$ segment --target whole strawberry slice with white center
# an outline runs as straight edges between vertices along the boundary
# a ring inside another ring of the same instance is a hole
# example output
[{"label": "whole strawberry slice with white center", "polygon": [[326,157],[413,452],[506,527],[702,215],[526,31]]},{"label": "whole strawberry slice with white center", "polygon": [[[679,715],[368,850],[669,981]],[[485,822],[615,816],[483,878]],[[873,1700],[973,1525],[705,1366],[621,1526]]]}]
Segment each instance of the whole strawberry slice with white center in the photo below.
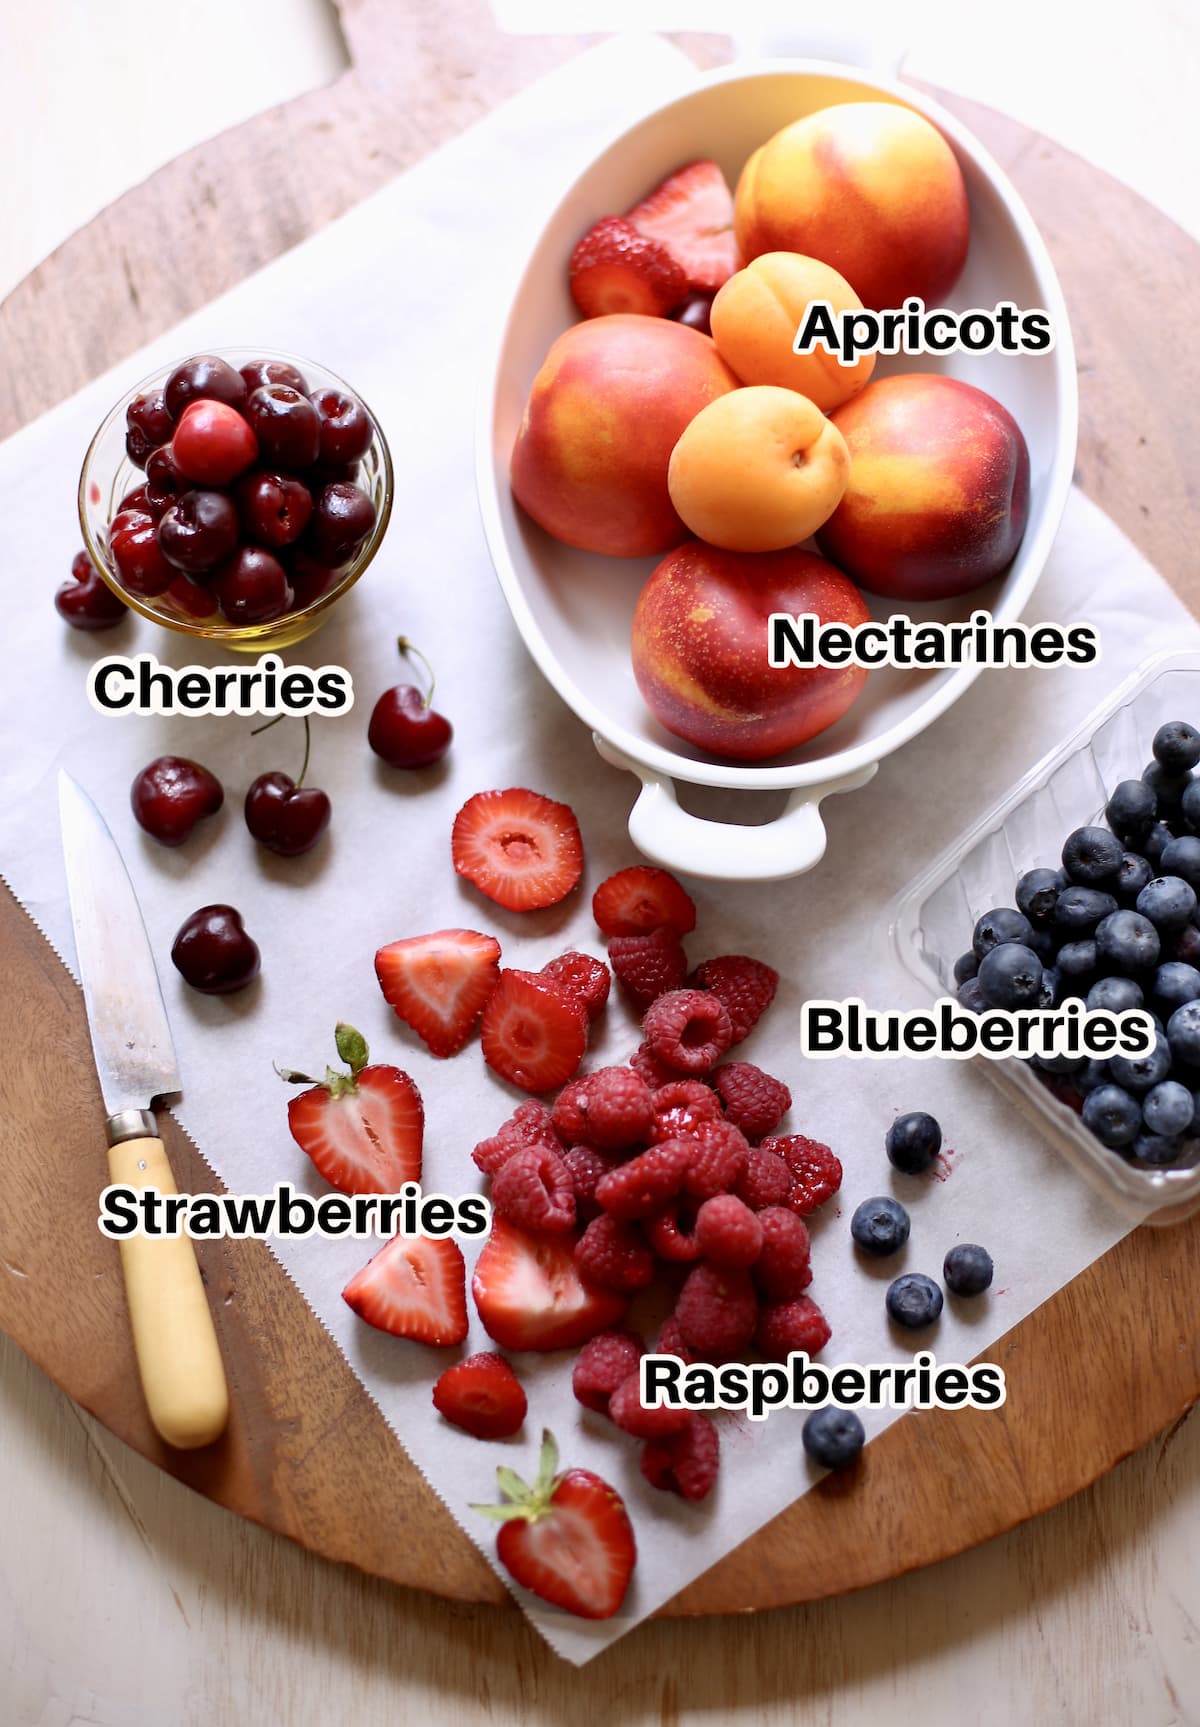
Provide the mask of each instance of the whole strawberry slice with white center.
[{"label": "whole strawberry slice with white center", "polygon": [[588,1469],[558,1470],[558,1450],[552,1435],[544,1431],[537,1478],[529,1487],[510,1469],[499,1467],[496,1477],[504,1503],[470,1507],[502,1524],[497,1537],[497,1557],[516,1582],[542,1599],[574,1615],[592,1619],[609,1619],[621,1608],[637,1560],[635,1533],[621,1497],[609,1484]]},{"label": "whole strawberry slice with white center", "polygon": [[715,292],[737,269],[739,264],[735,234],[733,197],[718,164],[703,159],[686,165],[672,174],[627,214],[626,220],[642,235],[660,241],[684,270],[689,288]]},{"label": "whole strawberry slice with white center", "polygon": [[384,996],[398,1017],[411,1027],[436,1057],[449,1057],[465,1046],[499,977],[500,944],[494,937],[473,930],[451,929],[392,942],[376,951],[375,969]]},{"label": "whole strawberry slice with white center", "polygon": [[285,1081],[310,1087],[288,1103],[288,1121],[293,1137],[329,1184],[346,1194],[393,1193],[421,1178],[424,1117],[422,1101],[415,1083],[407,1074],[391,1065],[369,1065],[367,1041],[353,1028],[339,1022],[335,1035],[337,1051],[350,1070],[342,1073],[328,1067],[322,1080],[291,1070],[276,1069]]},{"label": "whole strawberry slice with white center", "polygon": [[494,1217],[491,1233],[479,1257],[472,1281],[472,1293],[483,1326],[496,1343],[507,1349],[543,1352],[563,1348],[577,1348],[595,1335],[616,1325],[626,1313],[627,1298],[615,1292],[591,1287],[582,1280],[573,1255],[573,1235],[533,1235],[499,1217]]},{"label": "whole strawberry slice with white center", "polygon": [[531,1093],[541,1093],[559,1087],[575,1074],[586,1050],[588,1021],[584,1009],[539,974],[506,968],[488,1000],[482,1017],[481,1040],[485,1062],[501,1077]]},{"label": "whole strawberry slice with white center", "polygon": [[477,793],[457,812],[452,831],[452,857],[456,872],[497,903],[511,910],[523,911],[543,908],[559,903],[577,884],[582,873],[583,851],[578,822],[569,806],[522,787]]},{"label": "whole strawberry slice with white center", "polygon": [[615,314],[667,315],[687,296],[688,282],[684,269],[670,250],[623,218],[611,215],[597,222],[574,247],[569,264],[570,290],[577,306],[586,318]]},{"label": "whole strawberry slice with white center", "polygon": [[396,1235],[344,1286],[343,1299],[368,1324],[387,1333],[435,1346],[457,1345],[466,1338],[468,1326],[465,1292],[465,1266],[461,1250],[453,1239]]}]

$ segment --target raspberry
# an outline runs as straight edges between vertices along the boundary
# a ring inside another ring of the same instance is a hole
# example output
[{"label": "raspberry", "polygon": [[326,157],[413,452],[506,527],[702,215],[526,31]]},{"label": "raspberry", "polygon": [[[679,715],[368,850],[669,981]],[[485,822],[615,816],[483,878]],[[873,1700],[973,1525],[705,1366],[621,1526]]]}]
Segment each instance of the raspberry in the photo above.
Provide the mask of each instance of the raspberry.
[{"label": "raspberry", "polygon": [[594,1019],[607,1002],[611,985],[611,975],[606,964],[599,958],[570,949],[541,968],[540,975],[550,980],[558,989],[576,1002],[586,1012],[588,1019]]},{"label": "raspberry", "polygon": [[748,1272],[741,1270],[724,1271],[702,1263],[690,1272],[680,1293],[676,1313],[684,1340],[689,1347],[706,1357],[724,1358],[735,1357],[745,1350],[754,1336],[758,1315],[757,1297]]},{"label": "raspberry", "polygon": [[719,1440],[717,1428],[708,1417],[698,1413],[692,1413],[687,1427],[680,1433],[667,1439],[649,1439],[643,1449],[640,1462],[642,1474],[656,1488],[674,1492],[686,1500],[697,1502],[706,1498],[716,1480],[719,1467]]},{"label": "raspberry", "polygon": [[641,1402],[640,1387],[640,1372],[635,1369],[611,1395],[608,1412],[615,1425],[635,1437],[647,1440],[673,1437],[682,1433],[690,1425],[691,1413],[687,1408],[663,1404],[655,1408],[648,1408]]},{"label": "raspberry", "polygon": [[611,1331],[598,1334],[584,1345],[575,1363],[572,1378],[572,1386],[576,1399],[587,1408],[607,1414],[610,1395],[637,1367],[644,1349],[641,1339],[633,1332]]},{"label": "raspberry", "polygon": [[550,1110],[540,1102],[530,1100],[519,1105],[509,1120],[491,1137],[479,1142],[471,1155],[479,1170],[488,1175],[494,1175],[512,1153],[527,1146],[540,1146],[554,1150],[561,1149],[559,1139],[552,1128]]},{"label": "raspberry", "polygon": [[695,1233],[696,1202],[685,1196],[645,1221],[644,1230],[647,1242],[659,1258],[670,1263],[691,1263],[701,1258],[701,1249]]},{"label": "raspberry", "polygon": [[757,1213],[761,1229],[761,1253],[755,1268],[755,1281],[765,1300],[777,1302],[793,1300],[805,1290],[811,1281],[810,1246],[808,1232],[801,1218],[788,1209],[776,1206]]},{"label": "raspberry", "polygon": [[616,1218],[631,1219],[646,1217],[662,1209],[680,1190],[694,1150],[694,1142],[690,1140],[667,1141],[643,1153],[605,1175],[597,1186],[595,1197],[604,1210]]},{"label": "raspberry", "polygon": [[576,1106],[587,1127],[587,1141],[602,1150],[625,1150],[646,1145],[654,1115],[654,1109],[651,1092],[639,1076],[627,1067],[606,1067],[587,1076],[586,1087]]},{"label": "raspberry", "polygon": [[749,1150],[745,1137],[737,1127],[723,1120],[700,1123],[690,1141],[693,1153],[684,1181],[687,1192],[702,1200],[733,1190],[745,1171]]},{"label": "raspberry", "polygon": [[822,1312],[809,1297],[802,1295],[793,1300],[764,1307],[757,1327],[756,1344],[763,1357],[769,1362],[785,1362],[789,1353],[802,1351],[811,1356],[819,1352],[830,1339],[830,1328]]},{"label": "raspberry", "polygon": [[626,1292],[646,1287],[654,1280],[655,1259],[635,1225],[602,1214],[590,1222],[575,1246],[574,1257],[583,1278],[600,1288]]},{"label": "raspberry", "polygon": [[760,1150],[773,1152],[783,1157],[793,1175],[793,1185],[787,1201],[789,1208],[801,1216],[808,1216],[840,1189],[843,1173],[841,1163],[828,1146],[802,1135],[767,1137],[760,1144]]},{"label": "raspberry", "polygon": [[[695,1238],[706,1260],[719,1267],[742,1268],[754,1265],[763,1247],[763,1230],[757,1215],[731,1193],[723,1193],[704,1201],[696,1217]],[[792,1213],[784,1213],[790,1220]]]},{"label": "raspberry", "polygon": [[766,964],[743,955],[726,955],[706,961],[696,970],[697,987],[712,991],[726,1005],[732,1025],[732,1043],[739,1043],[746,1037],[774,999],[780,975]]},{"label": "raspberry", "polygon": [[786,1085],[752,1064],[745,1062],[732,1062],[720,1066],[713,1076],[713,1083],[724,1104],[726,1118],[740,1128],[749,1140],[757,1141],[774,1129],[791,1103],[791,1093]]},{"label": "raspberry", "polygon": [[497,1171],[492,1180],[491,1199],[495,1213],[522,1228],[534,1232],[562,1232],[573,1228],[576,1220],[576,1206],[573,1180],[560,1152],[540,1146],[528,1146],[514,1152]]},{"label": "raspberry", "polygon": [[680,988],[687,971],[686,955],[676,933],[669,928],[661,928],[645,935],[614,937],[609,944],[609,959],[614,974],[636,1008],[644,1010],[663,993]]},{"label": "raspberry", "polygon": [[710,1070],[730,1046],[732,1034],[729,1016],[722,1003],[712,993],[676,989],[660,997],[648,1008],[643,1021],[644,1036],[654,1054],[681,1073],[699,1075]]},{"label": "raspberry", "polygon": [[673,1312],[662,1322],[655,1347],[655,1352],[674,1356],[689,1365],[699,1359],[689,1348],[684,1340],[677,1316]]},{"label": "raspberry", "polygon": [[572,1147],[563,1154],[563,1161],[570,1174],[575,1194],[577,1218],[586,1221],[600,1214],[600,1207],[595,1198],[595,1190],[601,1178],[616,1166],[616,1158],[583,1144]]},{"label": "raspberry", "polygon": [[646,1043],[642,1043],[629,1059],[627,1065],[641,1077],[652,1091],[678,1080],[679,1076],[656,1057]]},{"label": "raspberry", "polygon": [[658,1087],[653,1094],[654,1115],[649,1137],[655,1142],[686,1135],[694,1131],[701,1121],[720,1119],[722,1113],[720,1101],[710,1087],[698,1080],[677,1079]]},{"label": "raspberry", "polygon": [[595,921],[605,936],[620,937],[647,934],[665,925],[679,935],[690,933],[696,927],[696,909],[694,903],[673,875],[662,869],[642,865],[626,868],[609,877],[595,890],[592,905]]},{"label": "raspberry", "polygon": [[554,1129],[564,1144],[569,1145],[586,1142],[588,1138],[588,1127],[584,1107],[589,1076],[581,1076],[570,1081],[564,1086],[554,1104],[551,1118]]},{"label": "raspberry", "polygon": [[733,1190],[754,1211],[785,1204],[793,1185],[793,1176],[784,1159],[776,1154],[758,1147],[749,1149],[745,1170]]}]

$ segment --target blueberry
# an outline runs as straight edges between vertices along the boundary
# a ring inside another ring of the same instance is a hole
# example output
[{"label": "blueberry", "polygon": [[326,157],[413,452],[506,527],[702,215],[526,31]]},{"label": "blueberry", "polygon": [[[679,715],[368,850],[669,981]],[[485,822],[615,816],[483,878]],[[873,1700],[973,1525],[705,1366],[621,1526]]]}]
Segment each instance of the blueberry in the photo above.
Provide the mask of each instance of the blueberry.
[{"label": "blueberry", "polygon": [[1055,907],[1054,920],[1056,925],[1070,937],[1090,935],[1102,918],[1119,909],[1117,902],[1111,894],[1089,886],[1071,885],[1061,892]]},{"label": "blueberry", "polygon": [[[1166,1078],[1170,1070],[1173,1045],[1163,1033],[1157,1030],[1154,1048],[1142,1055],[1132,1056],[1117,1053],[1109,1058],[1113,1082],[1128,1091],[1139,1094],[1146,1092]],[[1197,1049],[1200,1054],[1200,1012],[1197,1014]],[[1189,1004],[1172,1016],[1173,1020],[1197,1004]]]},{"label": "blueberry", "polygon": [[932,1166],[941,1148],[942,1136],[940,1126],[934,1117],[924,1112],[913,1112],[896,1117],[888,1131],[885,1143],[888,1158],[892,1165],[903,1173],[917,1175],[925,1172]]},{"label": "blueberry", "polygon": [[1085,1096],[1103,1086],[1111,1085],[1111,1072],[1108,1061],[1094,1058],[1087,1061],[1075,1080],[1077,1090]]},{"label": "blueberry", "polygon": [[1089,1010],[1103,1010],[1114,1013],[1140,1008],[1143,1004],[1144,998],[1142,988],[1131,978],[1120,976],[1101,977],[1087,993],[1086,1004]]},{"label": "blueberry", "polygon": [[1154,878],[1155,870],[1147,858],[1136,852],[1126,852],[1114,881],[1114,891],[1120,900],[1133,904],[1138,894]]},{"label": "blueberry", "polygon": [[1060,1055],[1040,1055],[1032,1058],[1034,1064],[1046,1073],[1062,1076],[1066,1075],[1075,1076],[1081,1074],[1088,1065],[1088,1059],[1084,1056]]},{"label": "blueberry", "polygon": [[1181,929],[1188,924],[1197,903],[1196,893],[1189,883],[1178,877],[1164,874],[1155,878],[1138,895],[1136,903],[1137,912],[1152,922],[1161,934]]},{"label": "blueberry", "polygon": [[1176,961],[1200,967],[1200,931],[1193,922],[1181,929],[1174,939],[1174,957]]},{"label": "blueberry", "polygon": [[910,1231],[910,1218],[906,1209],[893,1198],[885,1195],[865,1200],[857,1207],[852,1217],[850,1227],[853,1241],[865,1251],[875,1256],[885,1257],[898,1251],[908,1239]]},{"label": "blueberry", "polygon": [[959,956],[953,966],[953,976],[956,984],[962,984],[975,976],[978,969],[978,959],[973,950]]},{"label": "blueberry", "polygon": [[1168,1079],[1155,1086],[1145,1095],[1142,1105],[1143,1121],[1151,1134],[1171,1137],[1181,1135],[1190,1129],[1194,1115],[1194,1102],[1191,1092],[1178,1081]]},{"label": "blueberry", "polygon": [[1036,954],[1027,946],[1017,943],[1006,943],[991,950],[981,959],[978,977],[979,986],[986,1001],[993,1007],[1011,1010],[1038,1006],[1043,967]]},{"label": "blueberry", "polygon": [[920,1329],[933,1324],[941,1313],[943,1302],[942,1290],[927,1276],[916,1272],[900,1275],[889,1287],[886,1294],[886,1308],[889,1316],[896,1324],[908,1329]]},{"label": "blueberry", "polygon": [[973,949],[979,960],[994,947],[1010,942],[1025,942],[1032,931],[1029,920],[1014,908],[1001,907],[984,914],[976,923],[973,936]]},{"label": "blueberry", "polygon": [[1120,866],[1125,850],[1118,838],[1106,829],[1098,827],[1083,827],[1074,831],[1065,842],[1062,853],[1062,863],[1073,881],[1082,885],[1095,885],[1106,881],[1115,875]]},{"label": "blueberry", "polygon": [[1136,911],[1119,910],[1104,918],[1097,927],[1095,937],[1098,961],[1101,966],[1124,973],[1134,973],[1151,969],[1158,963],[1161,941],[1155,925],[1145,916]]},{"label": "blueberry", "polygon": [[1135,839],[1149,831],[1157,816],[1157,801],[1153,790],[1144,780],[1124,780],[1116,786],[1106,806],[1105,816],[1114,834],[1124,841]]},{"label": "blueberry", "polygon": [[1167,1035],[1170,1051],[1178,1061],[1194,1066],[1200,1066],[1200,1000],[1193,1000],[1182,1005],[1171,1014],[1167,1024]]},{"label": "blueberry", "polygon": [[1057,966],[1044,967],[1036,1005],[1040,1008],[1047,1009],[1058,1006],[1062,998],[1062,978]]},{"label": "blueberry", "polygon": [[1055,932],[1050,928],[1043,926],[1033,929],[1025,944],[1032,951],[1037,955],[1044,965],[1050,963],[1056,955],[1058,942]]},{"label": "blueberry", "polygon": [[1085,1098],[1082,1113],[1082,1120],[1100,1142],[1110,1149],[1118,1149],[1133,1144],[1142,1128],[1142,1111],[1137,1099],[1116,1084],[1107,1084],[1089,1092]]},{"label": "blueberry", "polygon": [[1152,746],[1154,758],[1169,772],[1177,774],[1192,768],[1200,761],[1200,731],[1188,723],[1178,720],[1164,723],[1156,732]]},{"label": "blueberry", "polygon": [[1094,940],[1079,940],[1066,943],[1058,952],[1057,965],[1064,993],[1072,993],[1068,987],[1082,979],[1090,979],[1097,969],[1097,950]]},{"label": "blueberry", "polygon": [[1170,771],[1157,761],[1151,761],[1143,771],[1142,779],[1155,793],[1160,819],[1169,820],[1174,816],[1181,813],[1183,796],[1194,777],[1190,770]]},{"label": "blueberry", "polygon": [[1182,1143],[1178,1137],[1149,1134],[1141,1134],[1134,1144],[1132,1154],[1135,1160],[1146,1165],[1158,1167],[1169,1165],[1177,1161],[1183,1149]]},{"label": "blueberry", "polygon": [[943,1268],[944,1281],[952,1293],[961,1296],[974,1296],[983,1293],[993,1282],[994,1268],[992,1259],[985,1249],[975,1244],[964,1243],[955,1246],[946,1255]]},{"label": "blueberry", "polygon": [[1195,889],[1200,885],[1200,838],[1190,835],[1172,839],[1164,848],[1159,861],[1160,872],[1165,876],[1180,877]]},{"label": "blueberry", "polygon": [[1186,1002],[1200,997],[1200,971],[1190,964],[1175,960],[1160,965],[1156,972],[1152,988],[1152,994],[1156,1005],[1166,1010],[1168,1015]]},{"label": "blueberry", "polygon": [[816,1464],[831,1470],[845,1469],[857,1461],[865,1442],[865,1433],[861,1418],[852,1410],[829,1404],[812,1412],[805,1421],[801,1436],[804,1451]]},{"label": "blueberry", "polygon": [[957,998],[959,1005],[970,1012],[983,1013],[987,1011],[987,1004],[979,985],[977,978],[971,978],[962,984],[957,991]]},{"label": "blueberry", "polygon": [[1189,825],[1194,829],[1200,829],[1200,781],[1193,779],[1184,790],[1181,802],[1182,814]]},{"label": "blueberry", "polygon": [[1019,879],[1016,886],[1016,901],[1019,911],[1034,924],[1048,921],[1052,916],[1061,887],[1060,872],[1042,868],[1035,868],[1024,873]]},{"label": "blueberry", "polygon": [[1141,843],[1141,851],[1151,863],[1157,866],[1163,851],[1175,836],[1165,821],[1158,821]]}]

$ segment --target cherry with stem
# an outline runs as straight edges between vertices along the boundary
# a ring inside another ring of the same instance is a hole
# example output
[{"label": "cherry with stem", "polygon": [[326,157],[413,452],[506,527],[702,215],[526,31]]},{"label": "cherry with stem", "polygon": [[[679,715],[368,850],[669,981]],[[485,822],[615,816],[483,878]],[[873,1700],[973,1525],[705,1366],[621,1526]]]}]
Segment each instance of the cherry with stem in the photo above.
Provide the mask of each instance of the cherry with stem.
[{"label": "cherry with stem", "polygon": [[[305,785],[311,754],[311,726],[309,717],[304,715],[305,747],[300,773],[296,779],[278,770],[260,774],[248,788],[244,806],[246,825],[257,842],[278,855],[286,857],[298,856],[312,849],[329,826],[332,808],[328,795],[320,789]],[[269,729],[287,716],[279,715],[252,731],[253,736]]]},{"label": "cherry with stem", "polygon": [[440,761],[450,747],[453,731],[451,723],[431,706],[437,676],[428,658],[404,636],[400,636],[397,645],[402,657],[419,664],[428,678],[428,688],[424,691],[412,684],[396,685],[384,692],[373,707],[368,729],[368,744],[379,757],[393,767],[411,769],[426,767]]}]

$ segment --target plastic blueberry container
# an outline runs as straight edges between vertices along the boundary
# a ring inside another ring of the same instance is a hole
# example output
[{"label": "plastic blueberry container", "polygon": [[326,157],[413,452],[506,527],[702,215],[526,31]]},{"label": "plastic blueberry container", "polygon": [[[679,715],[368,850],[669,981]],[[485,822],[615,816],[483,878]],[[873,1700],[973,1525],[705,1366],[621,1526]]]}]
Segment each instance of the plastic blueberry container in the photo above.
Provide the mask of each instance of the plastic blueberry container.
[{"label": "plastic blueberry container", "polygon": [[[1200,651],[1160,654],[1146,661],[1068,737],[1025,774],[1009,793],[949,846],[892,906],[891,935],[902,966],[934,999],[955,994],[953,963],[969,947],[974,921],[995,906],[1012,904],[1017,876],[1035,866],[1057,867],[1063,841],[1071,829],[1100,820],[1109,792],[1120,779],[1138,777],[1150,755],[1150,742],[1157,728],[1167,720],[1184,717],[1200,724]],[[1127,1217],[1160,1226],[1184,1221],[1200,1208],[1200,1137],[1191,1142],[1181,1165],[1154,1169],[1136,1167],[1099,1143],[1069,1106],[1057,1099],[1025,1062],[984,1060],[986,1072],[1085,1178]]]}]

